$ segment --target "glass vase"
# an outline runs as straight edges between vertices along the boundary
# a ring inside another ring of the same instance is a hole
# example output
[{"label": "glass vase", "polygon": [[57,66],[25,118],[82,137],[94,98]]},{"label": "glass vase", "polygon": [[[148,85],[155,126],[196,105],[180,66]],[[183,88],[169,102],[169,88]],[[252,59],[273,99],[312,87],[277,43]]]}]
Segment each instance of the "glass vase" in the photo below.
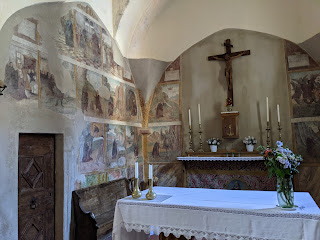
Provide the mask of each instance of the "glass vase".
[{"label": "glass vase", "polygon": [[293,188],[292,177],[287,177],[289,178],[277,178],[277,196],[279,207],[284,208],[293,208],[294,206],[294,193]]}]

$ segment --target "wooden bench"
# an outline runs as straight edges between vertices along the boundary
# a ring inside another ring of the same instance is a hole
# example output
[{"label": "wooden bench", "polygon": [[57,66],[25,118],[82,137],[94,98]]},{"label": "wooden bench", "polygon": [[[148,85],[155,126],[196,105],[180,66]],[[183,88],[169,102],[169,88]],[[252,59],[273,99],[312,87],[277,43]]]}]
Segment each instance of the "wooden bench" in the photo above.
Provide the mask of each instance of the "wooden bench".
[{"label": "wooden bench", "polygon": [[114,213],[117,200],[130,195],[132,191],[131,190],[132,182],[125,178],[124,178],[94,186],[73,191],[72,195],[74,211],[75,229],[75,240],[111,240],[112,229]]}]

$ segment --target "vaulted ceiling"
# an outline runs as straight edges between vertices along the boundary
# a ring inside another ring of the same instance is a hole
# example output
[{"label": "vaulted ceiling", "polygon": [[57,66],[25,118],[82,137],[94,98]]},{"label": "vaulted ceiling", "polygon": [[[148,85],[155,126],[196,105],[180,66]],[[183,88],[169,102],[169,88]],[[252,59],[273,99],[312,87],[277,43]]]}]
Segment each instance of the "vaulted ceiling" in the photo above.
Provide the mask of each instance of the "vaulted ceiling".
[{"label": "vaulted ceiling", "polygon": [[[320,32],[320,1],[316,0],[225,0],[83,0],[91,5],[110,32],[115,38],[123,55],[128,58],[151,58],[166,61],[172,61],[184,51],[197,42],[217,31],[228,28],[237,28],[257,31],[275,35],[299,43],[303,42]],[[6,20],[14,13],[20,9],[33,4],[57,1],[29,0],[0,1],[0,27],[2,27]],[[76,2],[72,0],[65,2]]]}]

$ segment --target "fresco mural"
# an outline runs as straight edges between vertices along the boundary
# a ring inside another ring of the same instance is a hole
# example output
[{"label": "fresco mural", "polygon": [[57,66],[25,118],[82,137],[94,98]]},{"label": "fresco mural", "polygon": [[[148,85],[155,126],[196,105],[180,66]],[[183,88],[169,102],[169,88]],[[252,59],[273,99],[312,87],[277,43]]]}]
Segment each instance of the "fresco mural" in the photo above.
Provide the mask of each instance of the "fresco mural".
[{"label": "fresco mural", "polygon": [[135,88],[132,87],[128,85],[125,85],[125,117],[126,121],[138,122],[138,102]]},{"label": "fresco mural", "polygon": [[302,155],[304,159],[303,163],[308,162],[320,162],[320,121],[315,121],[311,122],[304,122],[294,123],[294,130],[296,142],[297,152]]},{"label": "fresco mural", "polygon": [[106,130],[105,128],[106,136],[106,155],[105,153],[107,166],[108,169],[113,168],[123,168],[126,166],[125,149],[125,126],[120,125],[106,124]]},{"label": "fresco mural", "polygon": [[97,68],[101,68],[101,27],[93,21],[86,16],[77,11],[75,12],[76,24],[76,42],[77,46],[76,51],[77,60],[84,63],[89,66]]},{"label": "fresco mural", "polygon": [[80,152],[79,156],[80,160],[80,172],[82,173],[101,172],[105,172],[105,163],[103,155],[104,153],[104,124],[100,123],[87,123],[87,127],[83,130],[80,139]]},{"label": "fresco mural", "polygon": [[126,126],[126,153],[127,165],[134,165],[136,161],[141,162],[143,162],[142,145],[142,137],[140,133],[139,135],[139,129],[138,127],[130,126]]},{"label": "fresco mural", "polygon": [[158,179],[153,179],[158,181],[156,181],[157,186],[167,186],[174,187],[178,186],[182,187],[183,185],[183,179],[182,168],[183,170],[181,163],[169,163],[165,164],[154,164],[153,166],[154,172],[154,176]]},{"label": "fresco mural", "polygon": [[99,93],[99,89],[102,85],[102,76],[96,73],[86,69],[77,66],[78,93],[78,105],[82,110],[83,113],[87,116],[102,118],[104,118],[106,114],[107,104],[107,100],[101,97]]},{"label": "fresco mural", "polygon": [[76,87],[74,76],[74,66],[68,62],[62,61],[61,64],[62,67],[59,70],[59,76],[55,75],[51,72],[49,68],[49,64],[46,56],[42,56],[40,63],[40,69],[41,91],[41,105],[44,107],[63,114],[74,114],[76,110]]},{"label": "fresco mural", "polygon": [[167,84],[165,85],[159,84],[155,90],[155,91],[150,110],[149,121],[149,123],[158,122],[162,122],[179,121],[180,119],[180,108],[179,104],[180,84]]},{"label": "fresco mural", "polygon": [[111,73],[113,72],[113,61],[114,63],[113,55],[112,42],[112,38],[108,31],[106,29],[102,28],[102,39],[103,57],[103,67],[104,71]]},{"label": "fresco mural", "polygon": [[34,100],[38,100],[38,89],[37,66],[38,59],[37,51],[22,45],[12,41],[10,46],[9,53],[9,60],[5,67],[5,74],[4,81],[7,86],[6,92],[10,95],[17,100],[29,99]]},{"label": "fresco mural", "polygon": [[112,170],[108,172],[107,177],[107,181],[111,181],[126,177],[126,170],[124,169],[114,169],[116,170]]},{"label": "fresco mural", "polygon": [[34,44],[38,44],[38,41],[41,38],[38,31],[38,20],[37,20],[33,18],[25,18],[27,19],[23,19],[21,23],[20,23],[14,27],[14,35],[29,42]]},{"label": "fresco mural", "polygon": [[320,116],[320,71],[311,71],[307,72],[300,72],[290,73],[291,92],[292,96],[293,114],[293,118],[307,117]]},{"label": "fresco mural", "polygon": [[181,139],[180,134],[181,130],[181,126],[163,126],[159,127],[151,127],[150,129],[151,133],[148,137],[148,157],[150,162],[168,162],[176,160],[176,156],[177,157],[181,155]]},{"label": "fresco mural", "polygon": [[60,18],[60,22],[57,24],[58,32],[57,36],[55,40],[58,52],[61,55],[70,56],[68,57],[74,58],[74,33],[73,29],[74,17],[73,10],[69,10],[69,12],[64,16]]},{"label": "fresco mural", "polygon": [[105,173],[99,173],[101,174],[97,174],[87,175],[85,177],[86,181],[81,183],[81,188],[93,186],[107,182],[107,174]]},{"label": "fresco mural", "polygon": [[125,106],[124,107],[125,101],[124,84],[112,78],[110,78],[104,77],[104,86],[105,86],[109,89],[110,93],[110,98],[107,103],[107,114],[106,114],[108,119],[117,120],[123,120],[124,118]]}]

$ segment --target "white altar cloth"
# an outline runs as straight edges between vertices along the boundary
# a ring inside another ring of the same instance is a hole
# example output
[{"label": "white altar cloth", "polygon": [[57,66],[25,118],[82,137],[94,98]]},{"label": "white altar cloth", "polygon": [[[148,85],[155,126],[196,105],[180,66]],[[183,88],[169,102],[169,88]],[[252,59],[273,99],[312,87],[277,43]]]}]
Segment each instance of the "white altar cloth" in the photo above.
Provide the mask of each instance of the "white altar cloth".
[{"label": "white altar cloth", "polygon": [[206,156],[204,157],[191,156],[187,157],[177,157],[177,160],[182,161],[263,161],[264,159],[264,157],[263,156],[245,157],[212,157]]},{"label": "white altar cloth", "polygon": [[150,232],[157,234],[164,231],[165,237],[172,233],[177,237],[183,235],[188,239],[194,236],[199,240],[203,238],[210,240],[214,239],[221,240],[271,240],[275,239],[292,240],[320,240],[320,210],[310,195],[304,192],[295,192],[295,204],[299,207],[294,211],[287,211],[276,207],[277,201],[276,192],[272,191],[229,190],[190,188],[182,188],[154,187],[155,192],[160,196],[164,195],[167,197],[158,197],[153,201],[143,200],[147,191],[143,191],[142,199],[134,200],[130,197],[118,200],[115,211],[113,230],[113,240],[142,240],[147,239]]}]

